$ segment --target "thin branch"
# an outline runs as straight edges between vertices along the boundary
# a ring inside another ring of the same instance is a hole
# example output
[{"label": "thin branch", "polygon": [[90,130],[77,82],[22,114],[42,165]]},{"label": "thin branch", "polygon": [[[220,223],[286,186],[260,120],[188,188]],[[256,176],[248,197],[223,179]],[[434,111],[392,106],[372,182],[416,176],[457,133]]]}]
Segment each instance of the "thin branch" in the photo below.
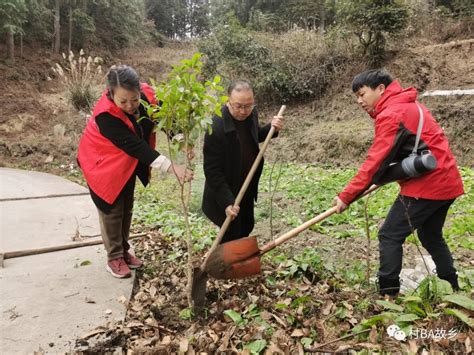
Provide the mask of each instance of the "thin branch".
[{"label": "thin branch", "polygon": [[353,333],[352,333],[342,337],[336,339],[317,346],[312,348],[306,348],[303,350],[310,352],[321,352],[318,349],[324,348],[323,347],[340,341],[346,339],[365,333],[372,331],[370,330],[372,329],[367,329],[359,332]]},{"label": "thin branch", "polygon": [[370,276],[370,246],[371,246],[370,239],[370,229],[369,218],[368,209],[369,201],[370,197],[381,191],[381,187],[375,191],[369,194],[366,199],[364,208],[365,226],[366,233],[367,239],[367,263],[366,280],[367,284],[369,284]]},{"label": "thin branch", "polygon": [[280,153],[279,151],[275,160],[272,165],[269,178],[269,192],[271,193],[270,198],[270,230],[272,238],[273,238],[274,234],[273,223],[273,201],[274,197],[282,171],[282,164],[280,164],[279,170],[275,183],[275,185],[272,191],[272,184],[273,172],[274,168],[280,157]]},{"label": "thin branch", "polygon": [[403,205],[405,209],[405,215],[412,233],[415,239],[415,243],[414,243],[421,257],[428,274],[428,275],[432,275],[427,264],[419,246],[418,241],[418,236],[415,229],[412,224],[411,219],[409,215],[409,204],[408,207],[401,195],[399,198]]},{"label": "thin branch", "polygon": [[365,224],[365,228],[367,239],[367,245],[366,260],[367,266],[366,275],[366,279],[367,285],[369,285],[370,279],[370,230],[369,221],[368,210],[368,206],[371,195],[369,194],[366,199],[364,209]]}]

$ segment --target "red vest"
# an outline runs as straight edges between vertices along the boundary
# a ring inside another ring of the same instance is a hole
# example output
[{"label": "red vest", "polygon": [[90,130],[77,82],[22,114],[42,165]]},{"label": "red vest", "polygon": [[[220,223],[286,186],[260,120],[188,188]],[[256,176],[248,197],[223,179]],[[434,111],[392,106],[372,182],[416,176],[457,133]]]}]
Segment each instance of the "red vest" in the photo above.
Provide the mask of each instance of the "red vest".
[{"label": "red vest", "polygon": [[[93,113],[88,122],[80,141],[78,151],[78,160],[86,180],[91,190],[97,195],[109,204],[113,204],[127,182],[133,174],[138,163],[138,159],[132,157],[117,147],[108,139],[101,134],[96,122],[96,117],[101,114],[106,112],[125,123],[132,132],[136,133],[133,124],[122,110],[116,106],[114,102],[107,97],[107,91],[105,91],[95,106]],[[142,83],[141,90],[145,95],[148,101],[153,104],[157,103],[153,89],[148,84]],[[149,141],[151,148],[155,149],[155,135],[151,133]]]}]

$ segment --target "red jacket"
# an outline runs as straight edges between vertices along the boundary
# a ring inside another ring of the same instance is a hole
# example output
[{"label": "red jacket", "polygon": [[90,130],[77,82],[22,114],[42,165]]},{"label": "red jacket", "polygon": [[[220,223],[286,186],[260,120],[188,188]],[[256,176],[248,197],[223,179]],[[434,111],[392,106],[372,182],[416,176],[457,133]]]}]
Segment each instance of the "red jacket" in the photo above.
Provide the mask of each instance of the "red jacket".
[{"label": "red jacket", "polygon": [[[91,190],[102,199],[112,205],[134,172],[138,163],[138,159],[130,156],[116,146],[108,139],[101,134],[95,120],[98,115],[106,112],[125,123],[130,130],[136,133],[133,125],[124,112],[116,106],[114,102],[107,97],[107,91],[102,94],[95,107],[92,115],[88,122],[79,144],[78,153],[78,161],[87,182]],[[141,90],[145,95],[150,103],[156,104],[156,100],[153,89],[148,85],[142,82]],[[155,145],[155,135],[151,134],[148,144],[154,149]]]},{"label": "red jacket", "polygon": [[[346,204],[350,203],[381,177],[386,170],[390,163],[401,160],[409,154],[413,148],[419,120],[419,113],[416,103],[417,91],[413,88],[403,89],[397,81],[393,81],[386,89],[371,115],[375,122],[375,137],[366,159],[356,175],[338,196]],[[462,181],[455,160],[443,131],[426,108],[420,104],[424,113],[424,122],[418,151],[429,149],[438,161],[436,169],[417,178],[399,181],[401,188],[400,194],[409,197],[437,200],[443,200],[454,199],[464,193]]]}]

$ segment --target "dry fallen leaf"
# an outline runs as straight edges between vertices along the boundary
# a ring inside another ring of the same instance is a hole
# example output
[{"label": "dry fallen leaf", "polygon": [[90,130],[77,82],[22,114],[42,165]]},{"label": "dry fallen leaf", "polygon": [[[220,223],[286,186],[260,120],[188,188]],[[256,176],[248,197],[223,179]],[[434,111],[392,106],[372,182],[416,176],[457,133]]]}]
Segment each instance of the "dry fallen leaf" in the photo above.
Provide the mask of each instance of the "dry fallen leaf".
[{"label": "dry fallen leaf", "polygon": [[123,304],[127,304],[128,300],[123,294],[122,296],[118,297],[117,300],[119,303]]},{"label": "dry fallen leaf", "polygon": [[155,286],[152,286],[149,288],[149,292],[151,297],[155,297],[156,293],[157,295],[157,290]]},{"label": "dry fallen leaf", "polygon": [[214,343],[218,343],[216,342],[220,339],[219,338],[215,332],[209,328],[208,333]]},{"label": "dry fallen leaf", "polygon": [[369,350],[374,349],[372,350],[379,349],[381,348],[381,346],[377,344],[367,343],[358,343],[357,346],[363,347]]},{"label": "dry fallen leaf", "polygon": [[95,335],[103,333],[106,331],[106,328],[102,327],[99,327],[94,330],[82,336],[81,339],[86,339]]},{"label": "dry fallen leaf", "polygon": [[350,345],[342,345],[338,347],[335,351],[335,353],[345,352],[345,350],[350,349],[353,347]]},{"label": "dry fallen leaf", "polygon": [[408,341],[410,352],[411,352],[415,354],[417,354],[418,350],[418,347],[416,341],[417,340],[412,339],[408,340]]},{"label": "dry fallen leaf", "polygon": [[329,315],[334,304],[331,300],[327,300],[324,304],[322,308],[321,309],[321,313],[326,316]]},{"label": "dry fallen leaf", "polygon": [[376,344],[377,342],[377,328],[374,326],[373,325],[369,334],[369,339],[372,344]]},{"label": "dry fallen leaf", "polygon": [[162,345],[169,345],[171,342],[171,337],[169,336],[164,336],[161,342]]},{"label": "dry fallen leaf", "polygon": [[189,342],[187,338],[183,338],[180,340],[179,347],[179,351],[182,352],[188,352]]},{"label": "dry fallen leaf", "polygon": [[466,353],[471,353],[472,351],[471,342],[470,337],[467,337],[464,343],[466,348]]},{"label": "dry fallen leaf", "polygon": [[285,353],[276,345],[277,344],[271,343],[269,347],[265,350],[265,355],[283,354]]},{"label": "dry fallen leaf", "polygon": [[287,323],[279,317],[274,314],[271,314],[276,321],[285,328],[287,327]]},{"label": "dry fallen leaf", "polygon": [[111,309],[107,309],[106,311],[105,309],[105,314],[109,315],[112,314],[112,310]]},{"label": "dry fallen leaf", "polygon": [[291,333],[291,337],[302,337],[304,336],[304,332],[300,329],[296,329]]},{"label": "dry fallen leaf", "polygon": [[127,322],[127,327],[131,328],[136,327],[143,327],[143,323],[138,321],[132,321],[128,323]]}]

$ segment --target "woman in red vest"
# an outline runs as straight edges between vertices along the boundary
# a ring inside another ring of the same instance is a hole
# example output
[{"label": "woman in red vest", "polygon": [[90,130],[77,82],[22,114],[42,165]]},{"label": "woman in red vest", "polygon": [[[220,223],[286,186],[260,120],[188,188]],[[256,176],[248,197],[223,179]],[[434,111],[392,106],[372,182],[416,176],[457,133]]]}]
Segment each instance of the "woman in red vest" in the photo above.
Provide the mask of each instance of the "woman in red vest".
[{"label": "woman in red vest", "polygon": [[[173,165],[169,159],[155,150],[154,124],[148,117],[140,99],[156,105],[156,100],[153,89],[148,85],[139,81],[139,76],[133,68],[123,65],[112,67],[107,75],[107,88],[97,103],[79,143],[78,161],[89,187],[91,196],[98,209],[101,232],[108,257],[106,269],[114,276],[120,278],[130,277],[132,269],[140,268],[144,263],[129,252],[130,247],[128,240],[132,216],[136,176],[146,186],[150,179],[150,167],[171,173],[175,172],[183,182],[193,179],[193,172],[179,165]],[[139,117],[146,117],[138,122]]]}]

